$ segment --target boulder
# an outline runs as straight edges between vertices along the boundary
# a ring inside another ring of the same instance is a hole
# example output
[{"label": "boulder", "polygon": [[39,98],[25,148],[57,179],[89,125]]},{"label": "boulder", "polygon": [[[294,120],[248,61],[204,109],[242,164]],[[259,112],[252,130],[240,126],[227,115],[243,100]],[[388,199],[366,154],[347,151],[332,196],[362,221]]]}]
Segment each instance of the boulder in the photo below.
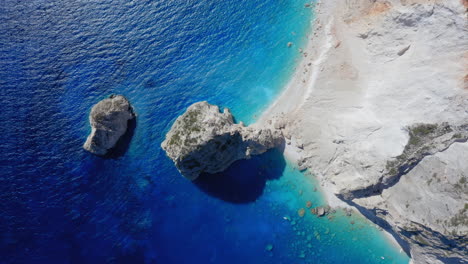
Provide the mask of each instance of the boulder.
[{"label": "boulder", "polygon": [[323,207],[318,207],[317,210],[317,215],[321,217],[322,216],[324,216],[326,212],[325,213],[325,208]]},{"label": "boulder", "polygon": [[166,152],[167,156],[172,159],[175,165],[182,175],[188,179],[193,180],[197,178],[201,173],[216,173],[221,172],[228,168],[232,163],[240,159],[247,159],[252,155],[257,155],[265,152],[269,149],[283,144],[284,140],[280,132],[271,130],[270,128],[263,128],[255,126],[250,126],[246,127],[240,124],[235,124],[231,112],[226,108],[223,112],[216,106],[203,101],[191,105],[184,114],[177,118],[161,145]]},{"label": "boulder", "polygon": [[119,139],[126,133],[128,125],[128,121],[136,117],[128,100],[123,95],[111,95],[110,97],[101,101],[94,105],[89,116],[89,119],[91,127],[91,132],[83,146],[84,149],[96,155],[106,155],[110,149],[114,147]]}]

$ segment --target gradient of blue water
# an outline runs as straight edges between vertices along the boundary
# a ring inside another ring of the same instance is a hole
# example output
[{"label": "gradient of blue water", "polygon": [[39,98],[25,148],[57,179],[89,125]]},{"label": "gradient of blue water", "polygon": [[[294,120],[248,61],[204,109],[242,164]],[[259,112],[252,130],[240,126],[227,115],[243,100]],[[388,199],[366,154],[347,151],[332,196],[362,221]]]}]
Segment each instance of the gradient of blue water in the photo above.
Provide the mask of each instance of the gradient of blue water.
[{"label": "gradient of blue water", "polygon": [[[224,176],[192,183],[181,177],[159,146],[173,121],[191,103],[202,100],[231,108],[237,119],[251,123],[276,95],[287,81],[298,58],[297,48],[305,43],[312,14],[303,0],[195,1],[131,1],[117,0],[83,1],[3,0],[0,9],[0,118],[3,130],[0,145],[0,263],[321,263],[407,263],[407,257],[396,252],[375,228],[357,218],[354,226],[346,216],[331,221],[310,216],[299,218],[296,212],[310,200],[315,206],[323,203],[320,193],[314,191],[315,182],[295,170],[275,150],[246,162],[236,163]],[[138,113],[137,126],[127,153],[118,159],[102,159],[85,152],[81,147],[89,131],[87,117],[92,105],[112,93],[119,93],[128,97]],[[295,48],[286,48],[288,41],[295,42]],[[264,249],[269,244],[273,245],[272,252]]]}]

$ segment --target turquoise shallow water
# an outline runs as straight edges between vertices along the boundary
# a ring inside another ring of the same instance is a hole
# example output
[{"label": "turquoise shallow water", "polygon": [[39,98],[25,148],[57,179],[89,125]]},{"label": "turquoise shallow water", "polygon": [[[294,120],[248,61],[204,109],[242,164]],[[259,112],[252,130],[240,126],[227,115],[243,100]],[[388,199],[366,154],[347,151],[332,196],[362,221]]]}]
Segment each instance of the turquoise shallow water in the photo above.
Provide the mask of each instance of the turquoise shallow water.
[{"label": "turquoise shallow water", "polygon": [[[317,183],[297,171],[276,151],[234,165],[225,173],[190,182],[182,178],[161,149],[160,144],[175,118],[194,102],[203,100],[231,108],[237,119],[251,124],[287,83],[299,55],[297,48],[305,44],[313,14],[303,0],[275,1],[123,1],[114,0],[92,1],[27,1],[5,0],[0,7],[0,112],[4,133],[0,141],[0,263],[281,263],[407,263],[407,258],[388,244],[382,235],[365,221],[343,217],[338,213],[334,220],[313,217],[309,212],[301,219],[296,212],[310,201],[316,206],[324,204],[320,194],[313,191]],[[128,97],[138,114],[136,127],[125,155],[114,159],[104,159],[90,155],[81,147],[89,132],[88,113],[92,105],[112,93],[120,93]],[[294,48],[286,48],[289,41],[294,42]]]},{"label": "turquoise shallow water", "polygon": [[[317,183],[313,176],[301,173],[288,162],[283,176],[277,181],[268,182],[264,198],[272,201],[271,207],[273,211],[277,210],[276,203],[287,207],[290,214],[285,215],[289,220],[284,220],[292,226],[289,231],[294,237],[291,245],[295,249],[294,253],[300,258],[304,258],[322,263],[408,263],[408,257],[390,245],[387,237],[366,219],[359,215],[355,214],[348,216],[340,209],[336,213],[330,214],[331,218],[323,217],[317,217],[307,210],[307,202],[311,201],[313,207],[326,205]],[[297,212],[302,208],[306,208],[306,214],[302,219]],[[328,256],[334,256],[328,260]]]}]

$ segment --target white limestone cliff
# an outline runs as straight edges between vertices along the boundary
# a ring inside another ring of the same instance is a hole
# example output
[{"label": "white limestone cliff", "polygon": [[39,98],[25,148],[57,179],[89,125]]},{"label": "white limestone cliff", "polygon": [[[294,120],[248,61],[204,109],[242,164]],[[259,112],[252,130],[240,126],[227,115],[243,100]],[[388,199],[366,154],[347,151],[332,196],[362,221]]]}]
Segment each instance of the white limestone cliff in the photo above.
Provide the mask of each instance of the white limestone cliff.
[{"label": "white limestone cliff", "polygon": [[[286,155],[318,177],[331,205],[351,205],[358,209],[361,213],[387,230],[411,256],[413,263],[468,263],[467,240],[466,178],[467,174],[468,93],[467,52],[468,43],[467,0],[347,0],[343,1],[319,1],[313,34],[307,47],[302,47],[304,56],[288,86],[283,93],[261,118],[260,124],[272,119],[282,124],[280,129],[286,138]],[[412,132],[423,123],[432,131],[418,138],[426,144],[413,146]],[[446,125],[451,128],[444,132]]]},{"label": "white limestone cliff", "polygon": [[468,263],[467,240],[467,192],[468,86],[467,60],[468,34],[467,14],[468,2],[463,0],[347,0],[343,1],[318,1],[315,27],[307,47],[299,47],[303,56],[290,83],[253,128],[247,128],[233,123],[230,112],[219,113],[219,109],[204,102],[194,105],[176,121],[162,146],[181,172],[189,179],[194,179],[202,172],[220,172],[237,159],[263,152],[280,142],[281,135],[285,135],[285,156],[296,161],[301,170],[306,169],[319,178],[331,206],[344,205],[352,206],[391,234],[410,255],[413,263]]}]

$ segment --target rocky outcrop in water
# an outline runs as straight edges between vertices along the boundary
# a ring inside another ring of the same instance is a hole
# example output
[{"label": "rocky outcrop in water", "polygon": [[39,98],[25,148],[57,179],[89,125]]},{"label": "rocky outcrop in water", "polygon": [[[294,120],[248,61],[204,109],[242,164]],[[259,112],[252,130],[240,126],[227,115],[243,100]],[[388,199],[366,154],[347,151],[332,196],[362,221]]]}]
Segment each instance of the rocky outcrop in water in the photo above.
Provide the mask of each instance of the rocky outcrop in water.
[{"label": "rocky outcrop in water", "polygon": [[83,146],[84,149],[96,155],[106,155],[110,149],[112,149],[120,138],[126,133],[128,125],[128,121],[135,117],[133,110],[128,100],[124,96],[118,95],[111,95],[110,97],[101,101],[95,105],[93,107],[90,114],[89,119],[91,126],[91,132]]},{"label": "rocky outcrop in water", "polygon": [[183,176],[191,180],[195,179],[202,173],[213,173],[222,172],[234,162],[241,159],[246,159],[253,155],[261,154],[265,152],[269,149],[281,145],[284,141],[280,132],[274,132],[268,128],[262,128],[253,126],[245,127],[242,123],[235,124],[232,115],[226,107],[222,113],[219,108],[204,101],[196,103],[190,106],[185,113],[176,120],[161,146],[166,152],[167,156],[173,160],[177,168]]}]

